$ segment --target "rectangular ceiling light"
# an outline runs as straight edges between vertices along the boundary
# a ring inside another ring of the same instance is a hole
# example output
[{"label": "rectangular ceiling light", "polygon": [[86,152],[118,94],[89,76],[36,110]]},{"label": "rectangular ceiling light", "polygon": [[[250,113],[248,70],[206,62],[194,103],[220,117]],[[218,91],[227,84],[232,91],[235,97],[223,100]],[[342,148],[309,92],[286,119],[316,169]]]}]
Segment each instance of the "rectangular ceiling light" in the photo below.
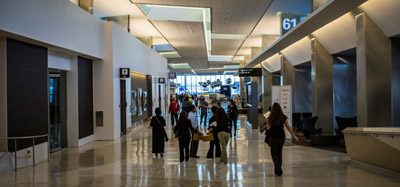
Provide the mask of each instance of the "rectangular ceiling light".
[{"label": "rectangular ceiling light", "polygon": [[211,39],[216,39],[231,40],[242,40],[246,39],[247,35],[235,34],[218,34],[212,33],[211,35]]},{"label": "rectangular ceiling light", "polygon": [[233,56],[225,55],[208,55],[208,61],[223,62],[229,62],[233,60]]},{"label": "rectangular ceiling light", "polygon": [[240,65],[224,65],[224,67],[223,65],[224,69],[239,69],[240,67]]},{"label": "rectangular ceiling light", "polygon": [[237,71],[224,71],[223,74],[233,74],[237,73]]},{"label": "rectangular ceiling light", "polygon": [[243,56],[235,56],[233,59],[233,61],[244,61],[245,57]]},{"label": "rectangular ceiling light", "polygon": [[175,51],[171,51],[169,52],[159,52],[160,55],[166,58],[180,58],[181,56]]},{"label": "rectangular ceiling light", "polygon": [[191,69],[190,65],[187,63],[169,63],[171,64],[167,64],[174,69]]},{"label": "rectangular ceiling light", "polygon": [[177,21],[198,22],[203,22],[203,8],[192,7],[174,6],[155,5],[145,4],[138,4],[139,8],[144,12],[149,20],[171,21]]}]

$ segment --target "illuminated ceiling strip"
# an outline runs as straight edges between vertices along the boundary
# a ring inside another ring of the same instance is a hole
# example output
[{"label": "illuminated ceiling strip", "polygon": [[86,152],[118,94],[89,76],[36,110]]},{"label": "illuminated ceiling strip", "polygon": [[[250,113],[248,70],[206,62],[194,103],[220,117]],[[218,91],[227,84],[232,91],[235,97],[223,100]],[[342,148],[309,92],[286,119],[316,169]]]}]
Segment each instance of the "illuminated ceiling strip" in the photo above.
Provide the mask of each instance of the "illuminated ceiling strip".
[{"label": "illuminated ceiling strip", "polygon": [[208,55],[208,61],[222,62],[226,62],[230,61],[229,62],[233,60],[233,56],[225,55]]},{"label": "illuminated ceiling strip", "polygon": [[213,34],[215,33],[211,34],[211,38],[213,39],[217,39],[232,40],[242,40],[246,39],[247,35],[233,34]]}]

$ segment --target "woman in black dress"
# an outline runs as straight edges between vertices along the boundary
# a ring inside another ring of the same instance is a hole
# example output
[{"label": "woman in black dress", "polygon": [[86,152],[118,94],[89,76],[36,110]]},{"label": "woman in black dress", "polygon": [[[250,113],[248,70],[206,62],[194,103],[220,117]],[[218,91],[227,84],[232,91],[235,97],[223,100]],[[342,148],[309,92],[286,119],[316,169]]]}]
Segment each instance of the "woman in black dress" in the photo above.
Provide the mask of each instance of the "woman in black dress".
[{"label": "woman in black dress", "polygon": [[150,124],[150,125],[152,128],[152,153],[154,153],[157,159],[159,153],[161,157],[163,157],[164,149],[164,142],[169,140],[167,136],[164,128],[166,125],[165,119],[161,116],[161,110],[160,108],[156,108],[155,111],[156,115],[152,117]]},{"label": "woman in black dress", "polygon": [[177,125],[174,127],[174,131],[177,138],[178,136],[179,148],[180,158],[180,162],[183,162],[184,160],[188,161],[189,159],[189,146],[191,138],[191,133],[193,129],[191,122],[187,117],[188,116],[186,112],[184,111],[183,111],[180,113],[179,120],[177,121]]},{"label": "woman in black dress", "polygon": [[289,124],[289,122],[287,116],[283,114],[283,112],[279,104],[278,103],[274,103],[272,107],[272,110],[268,118],[267,133],[269,137],[269,143],[271,155],[274,163],[274,167],[275,175],[280,176],[283,174],[282,167],[281,169],[282,163],[282,151],[285,140],[285,136],[284,127],[288,128],[287,129],[291,134],[295,141],[298,141],[298,138],[294,133]]}]

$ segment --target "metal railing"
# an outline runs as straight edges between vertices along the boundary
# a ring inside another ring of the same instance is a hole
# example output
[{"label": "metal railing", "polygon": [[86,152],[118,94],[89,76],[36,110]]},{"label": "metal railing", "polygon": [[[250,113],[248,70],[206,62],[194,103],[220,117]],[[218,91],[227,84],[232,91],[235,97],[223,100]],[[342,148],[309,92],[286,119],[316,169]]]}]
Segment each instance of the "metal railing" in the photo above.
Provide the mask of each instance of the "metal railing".
[{"label": "metal railing", "polygon": [[4,138],[0,138],[1,140],[5,140],[8,142],[9,140],[13,140],[14,142],[14,170],[17,171],[17,153],[18,149],[17,142],[18,140],[31,139],[32,141],[32,163],[34,167],[35,165],[35,139],[40,138],[42,138],[47,137],[48,141],[48,160],[49,162],[50,156],[50,145],[48,133],[43,135],[30,136],[12,137]]}]

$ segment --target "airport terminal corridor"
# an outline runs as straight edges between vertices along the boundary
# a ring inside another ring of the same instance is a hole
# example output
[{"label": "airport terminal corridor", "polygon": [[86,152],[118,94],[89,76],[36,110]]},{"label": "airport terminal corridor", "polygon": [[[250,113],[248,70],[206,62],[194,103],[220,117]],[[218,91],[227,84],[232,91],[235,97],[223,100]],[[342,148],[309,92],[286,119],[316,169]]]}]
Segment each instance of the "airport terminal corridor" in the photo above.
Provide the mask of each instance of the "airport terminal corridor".
[{"label": "airport terminal corridor", "polygon": [[287,187],[296,186],[398,186],[400,182],[400,176],[395,173],[350,161],[349,157],[344,153],[329,151],[296,145],[285,146],[283,153],[283,176],[278,177],[273,174],[273,165],[267,144],[264,143],[264,135],[255,130],[250,129],[246,124],[246,117],[240,116],[240,128],[237,138],[230,139],[228,147],[228,165],[221,164],[218,157],[211,160],[206,159],[205,155],[209,147],[209,142],[200,142],[198,153],[199,159],[192,158],[187,162],[179,163],[178,140],[171,137],[172,131],[169,123],[167,130],[170,139],[166,144],[164,158],[155,158],[151,151],[151,128],[145,123],[130,131],[124,138],[113,141],[96,141],[85,145],[79,148],[66,148],[51,155],[50,163],[42,162],[34,168],[28,167],[20,169],[16,172],[10,171],[0,171],[0,186],[283,186]]}]

